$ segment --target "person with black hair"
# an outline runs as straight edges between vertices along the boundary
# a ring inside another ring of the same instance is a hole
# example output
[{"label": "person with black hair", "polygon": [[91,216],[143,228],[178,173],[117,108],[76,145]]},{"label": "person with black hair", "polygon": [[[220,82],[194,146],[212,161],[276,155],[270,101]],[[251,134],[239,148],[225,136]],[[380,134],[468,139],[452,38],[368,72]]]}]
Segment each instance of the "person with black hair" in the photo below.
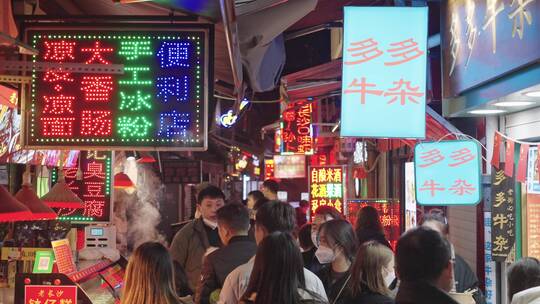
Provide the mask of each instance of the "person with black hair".
[{"label": "person with black hair", "polygon": [[315,253],[317,249],[313,243],[311,239],[311,225],[312,224],[308,223],[299,228],[298,235],[298,239],[302,253],[303,260],[305,265],[315,257]]},{"label": "person with black hair", "polygon": [[300,227],[307,223],[307,213],[309,209],[310,205],[308,201],[302,199],[299,203],[299,207],[295,208],[296,214],[297,223],[298,227]]},{"label": "person with black hair", "polygon": [[[483,304],[486,302],[482,292],[479,287],[478,279],[474,272],[463,258],[455,252],[453,245],[450,242],[452,253],[452,257],[454,261],[454,285],[452,291],[458,293],[473,292],[472,296],[477,304]],[[422,219],[422,226],[433,229],[441,234],[445,239],[449,240],[449,227],[447,219],[443,214],[436,212],[426,213]]]},{"label": "person with black hair", "polygon": [[217,248],[221,247],[222,245],[217,228],[217,210],[224,206],[225,202],[225,196],[221,190],[214,186],[209,186],[198,192],[197,203],[197,209],[200,213],[201,217],[193,220],[184,226],[181,230],[177,232],[171,244],[170,249],[173,260],[181,266],[187,274],[191,290],[195,290],[200,279],[203,257],[210,247]]},{"label": "person with black hair", "polygon": [[511,304],[540,304],[540,262],[538,259],[530,257],[524,257],[524,258],[514,263],[509,267],[507,275],[508,277],[508,294]]},{"label": "person with black hair", "polygon": [[276,200],[278,200],[277,192],[279,191],[279,183],[273,179],[269,179],[264,181],[261,187],[261,191],[267,199],[271,201]]},{"label": "person with black hair", "polygon": [[396,298],[396,304],[459,304],[447,293],[452,289],[453,281],[453,266],[451,252],[451,248],[449,242],[436,231],[432,229],[424,227],[420,227],[409,230],[398,240],[396,251],[396,272],[400,280],[400,284]]},{"label": "person with black hair", "polygon": [[342,297],[346,286],[350,278],[350,269],[355,257],[357,249],[357,243],[355,234],[351,224],[348,221],[341,219],[331,220],[323,224],[320,228],[320,244],[315,254],[320,263],[324,266],[317,274],[323,283],[330,303],[336,303]]},{"label": "person with black hair", "polygon": [[237,267],[245,263],[256,253],[257,247],[254,241],[248,237],[248,232],[250,224],[248,211],[246,207],[241,204],[233,203],[224,206],[217,211],[218,230],[220,238],[225,246],[209,254],[204,260],[202,269],[201,280],[196,292],[195,302],[205,304],[210,303],[210,296],[212,292],[222,287],[225,280],[229,273]]},{"label": "person with black hair", "polygon": [[[285,204],[278,201],[271,201],[261,206],[257,211],[255,222],[255,240],[259,246],[266,236],[276,231],[290,233],[294,231],[296,224],[294,208],[288,204]],[[254,265],[255,257],[253,257],[245,264],[238,267],[227,276],[220,294],[218,303],[223,304],[237,304],[244,294],[247,288]],[[306,289],[318,295],[325,300],[327,299],[323,284],[317,276],[308,270],[304,268],[305,286]],[[274,253],[281,248],[273,248],[270,253]]]},{"label": "person with black hair", "polygon": [[247,196],[247,206],[249,210],[256,210],[263,203],[258,203],[261,201],[267,202],[269,200],[267,200],[262,192],[258,190],[254,190],[254,191],[249,192]]},{"label": "person with black hair", "polygon": [[306,280],[300,251],[293,237],[287,232],[276,231],[270,234],[263,239],[258,248],[249,282],[246,290],[239,303],[270,304],[274,304],[278,303],[282,304],[321,303],[327,303],[326,300],[306,287]]},{"label": "person with black hair", "polygon": [[369,241],[374,240],[390,248],[391,250],[390,242],[385,238],[383,227],[381,223],[377,209],[371,206],[365,206],[358,211],[357,216],[355,227],[355,230],[359,245]]},{"label": "person with black hair", "polygon": [[319,262],[315,256],[315,252],[319,246],[319,227],[326,222],[331,220],[340,219],[344,219],[343,215],[339,211],[333,207],[324,205],[318,207],[315,211],[313,216],[313,220],[311,224],[311,238],[315,248],[314,247],[311,260],[305,262],[305,267],[311,271],[315,273],[319,272],[322,268],[322,264]]}]

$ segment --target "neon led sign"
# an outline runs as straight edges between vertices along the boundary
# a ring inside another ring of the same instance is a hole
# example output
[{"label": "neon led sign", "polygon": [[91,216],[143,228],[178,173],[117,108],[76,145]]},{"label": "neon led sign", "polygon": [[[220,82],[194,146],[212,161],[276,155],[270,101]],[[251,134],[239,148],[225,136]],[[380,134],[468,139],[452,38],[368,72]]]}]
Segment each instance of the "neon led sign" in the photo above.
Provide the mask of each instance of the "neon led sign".
[{"label": "neon led sign", "polygon": [[[205,150],[207,146],[207,133],[208,63],[208,28],[200,27],[195,29],[170,31],[117,31],[106,29],[102,31],[68,30],[32,30],[28,32],[29,42],[40,51],[33,61],[58,63],[60,69],[45,71],[33,71],[31,96],[24,106],[25,116],[25,146],[36,148],[65,147],[92,150],[122,150],[131,147],[141,150]],[[61,63],[96,64],[120,64],[124,66],[124,74],[75,73],[61,70]]]},{"label": "neon led sign", "polygon": [[[63,208],[57,209],[58,216],[62,219],[77,221],[95,221],[106,222],[110,221],[111,197],[111,190],[112,156],[112,152],[98,151],[81,151],[80,158],[80,166],[83,174],[79,181],[77,175],[78,167],[68,168],[64,168],[65,181],[68,186],[84,203],[83,209],[71,209]],[[58,177],[57,170],[53,170],[52,182],[56,184]]]}]

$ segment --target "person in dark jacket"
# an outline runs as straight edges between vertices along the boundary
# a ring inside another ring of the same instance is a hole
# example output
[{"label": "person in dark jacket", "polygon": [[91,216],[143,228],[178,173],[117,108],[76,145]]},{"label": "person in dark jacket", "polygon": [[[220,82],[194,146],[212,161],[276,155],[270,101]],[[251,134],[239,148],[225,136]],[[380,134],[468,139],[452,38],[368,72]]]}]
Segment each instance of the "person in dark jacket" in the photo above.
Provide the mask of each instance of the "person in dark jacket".
[{"label": "person in dark jacket", "polygon": [[315,247],[311,238],[311,224],[307,223],[302,226],[299,230],[298,235],[298,239],[302,253],[303,260],[305,265],[309,264],[313,259],[316,259],[315,254],[317,247]]},{"label": "person in dark jacket", "polygon": [[374,207],[370,206],[365,206],[358,211],[355,227],[355,229],[359,245],[360,244],[373,240],[377,241],[391,249],[390,242],[385,238],[384,232],[379,216],[378,211]]},{"label": "person in dark jacket", "polygon": [[453,272],[452,257],[450,243],[445,239],[436,231],[432,229],[424,227],[418,227],[408,231],[398,240],[396,251],[396,272],[400,280],[400,284],[396,298],[396,304],[459,304],[447,293],[452,289],[453,283]]},{"label": "person in dark jacket", "polygon": [[351,277],[347,285],[345,292],[345,296],[336,303],[343,304],[393,304],[394,300],[390,296],[391,292],[388,287],[394,279],[394,258],[393,253],[387,246],[383,245],[376,241],[367,241],[360,246],[351,270]]},{"label": "person in dark jacket", "polygon": [[240,204],[230,204],[223,207],[217,211],[218,230],[220,238],[225,246],[209,254],[204,260],[201,277],[201,281],[197,289],[195,300],[196,304],[206,304],[210,303],[210,297],[211,293],[218,289],[221,289],[226,278],[232,270],[245,263],[256,253],[257,247],[256,243],[248,237],[249,223],[249,214],[247,208]]},{"label": "person in dark jacket", "polygon": [[[479,287],[478,279],[474,272],[463,258],[457,254],[456,254],[451,243],[452,253],[454,261],[454,288],[451,290],[458,293],[462,293],[470,291],[474,291],[473,296],[474,299],[477,304],[485,304],[485,299],[482,292]],[[439,213],[429,213],[424,215],[422,222],[422,226],[433,229],[439,232],[445,239],[449,240],[449,227],[447,219]]]},{"label": "person in dark jacket", "polygon": [[210,186],[200,191],[197,198],[197,208],[201,214],[201,217],[193,220],[184,226],[181,230],[177,232],[170,246],[170,252],[174,262],[184,270],[188,278],[190,290],[196,290],[200,278],[203,258],[207,250],[211,247],[218,248],[222,245],[217,229],[217,210],[225,204],[225,196],[221,190],[214,186]]},{"label": "person in dark jacket", "polygon": [[325,223],[320,227],[320,245],[315,254],[320,263],[325,266],[317,274],[323,284],[330,303],[335,303],[343,296],[343,292],[351,276],[350,271],[356,252],[357,246],[356,237],[352,225],[346,220],[338,219],[340,220],[332,220]]}]

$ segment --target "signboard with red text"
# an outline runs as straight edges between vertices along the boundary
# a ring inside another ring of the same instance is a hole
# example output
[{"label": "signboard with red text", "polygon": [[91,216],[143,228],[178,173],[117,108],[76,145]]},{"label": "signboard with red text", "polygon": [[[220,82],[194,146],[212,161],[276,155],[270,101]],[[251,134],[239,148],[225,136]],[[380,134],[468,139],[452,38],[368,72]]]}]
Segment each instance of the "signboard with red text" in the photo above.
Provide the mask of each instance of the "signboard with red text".
[{"label": "signboard with red text", "polygon": [[341,137],[425,138],[426,79],[428,7],[344,7],[344,35],[342,88]]},{"label": "signboard with red text", "polygon": [[314,103],[307,101],[297,101],[299,102],[290,103],[282,114],[281,129],[281,135],[282,139],[281,152],[283,154],[302,154],[311,155],[314,151],[314,143],[312,123]]},{"label": "signboard with red text", "polygon": [[318,167],[309,167],[309,184],[311,213],[312,215],[319,206],[330,206],[336,208],[339,212],[344,213],[344,200],[345,196],[344,191],[345,176],[344,167],[340,166],[322,166]]},{"label": "signboard with red text", "polygon": [[414,158],[415,168],[415,181],[416,201],[421,205],[433,205],[437,206],[452,205],[475,205],[479,203],[481,199],[481,155],[480,146],[475,141],[469,140],[455,140],[453,141],[430,142],[420,143],[415,146]]},{"label": "signboard with red text", "polygon": [[[77,167],[71,168],[64,168],[65,180],[70,189],[84,202],[84,208],[80,209],[74,209],[62,208],[56,210],[60,218],[68,219],[77,221],[77,217],[83,217],[87,220],[106,222],[110,221],[111,203],[111,189],[112,153],[103,151],[81,151],[81,156],[80,164],[82,172],[82,179],[77,179]],[[57,173],[53,170],[53,183],[57,182]]]},{"label": "signboard with red text", "polygon": [[[28,31],[28,42],[40,52],[32,60],[56,64],[60,69],[41,71],[32,72],[32,94],[22,107],[27,114],[24,118],[24,137],[26,146],[44,148],[52,147],[111,150],[132,147],[138,150],[205,150],[207,146],[207,109],[209,69],[208,48],[208,28],[194,24],[192,29],[119,31],[112,29],[94,30],[74,29],[56,30],[37,29]],[[62,63],[88,65],[123,65],[123,74],[108,74],[92,71],[75,73],[61,69]]]},{"label": "signboard with red text", "polygon": [[77,286],[63,286],[41,285],[24,285],[24,304],[77,304]]},{"label": "signboard with red text", "polygon": [[383,227],[384,233],[391,246],[395,249],[399,238],[401,234],[401,214],[399,201],[382,199],[367,199],[363,200],[348,200],[348,219],[354,227],[355,226],[358,211],[365,206],[370,206],[375,208],[378,212],[380,221]]}]

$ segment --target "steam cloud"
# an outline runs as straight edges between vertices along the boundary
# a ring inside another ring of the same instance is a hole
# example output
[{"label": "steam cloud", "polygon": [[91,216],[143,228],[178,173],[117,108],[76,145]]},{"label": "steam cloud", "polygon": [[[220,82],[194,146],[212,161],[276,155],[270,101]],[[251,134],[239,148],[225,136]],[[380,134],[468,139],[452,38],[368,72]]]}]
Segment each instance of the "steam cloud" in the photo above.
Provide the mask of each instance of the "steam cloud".
[{"label": "steam cloud", "polygon": [[135,173],[132,169],[136,168],[136,180],[136,188],[133,193],[123,190],[117,190],[115,197],[115,223],[117,227],[117,237],[118,249],[125,255],[126,255],[143,243],[149,241],[155,241],[160,242],[166,245],[166,237],[159,233],[157,227],[162,219],[159,210],[159,200],[163,193],[164,187],[160,179],[154,171],[151,166],[143,164],[130,164],[131,160],[125,160],[125,158],[118,163],[125,165],[119,167],[124,167],[130,170],[126,174],[131,175]]}]

